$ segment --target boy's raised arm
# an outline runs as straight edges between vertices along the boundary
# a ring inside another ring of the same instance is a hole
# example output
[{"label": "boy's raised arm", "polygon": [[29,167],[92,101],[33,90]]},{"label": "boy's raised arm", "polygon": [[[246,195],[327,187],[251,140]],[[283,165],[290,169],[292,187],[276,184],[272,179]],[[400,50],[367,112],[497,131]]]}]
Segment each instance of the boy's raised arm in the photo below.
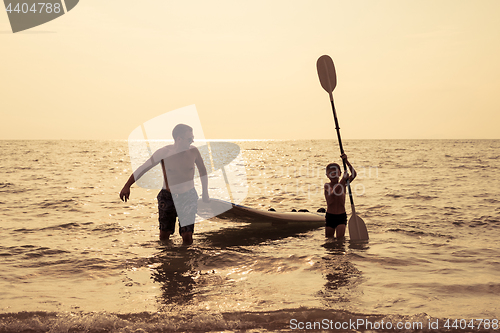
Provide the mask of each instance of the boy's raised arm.
[{"label": "boy's raised arm", "polygon": [[355,170],[348,160],[347,156],[348,155],[345,154],[341,155],[342,160],[345,161],[345,162],[348,167],[351,174],[349,178],[349,182],[351,182],[356,178],[357,174]]}]

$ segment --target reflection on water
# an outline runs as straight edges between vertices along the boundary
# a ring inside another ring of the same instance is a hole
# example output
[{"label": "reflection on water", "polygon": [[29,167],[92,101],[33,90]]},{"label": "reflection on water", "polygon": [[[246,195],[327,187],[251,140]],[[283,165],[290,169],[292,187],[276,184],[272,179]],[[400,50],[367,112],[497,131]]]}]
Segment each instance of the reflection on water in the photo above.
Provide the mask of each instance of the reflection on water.
[{"label": "reflection on water", "polygon": [[185,247],[175,247],[171,244],[167,244],[156,257],[152,260],[156,267],[152,272],[152,279],[156,282],[160,284],[160,288],[162,292],[159,302],[164,305],[172,305],[186,303],[193,299],[193,290],[196,284],[194,278],[196,271],[194,266],[195,258],[201,254],[198,250]]},{"label": "reflection on water", "polygon": [[366,251],[370,249],[369,242],[368,240],[361,240],[357,241],[350,241],[349,244],[349,249],[355,250],[359,250]]},{"label": "reflection on water", "polygon": [[[318,302],[331,309],[341,309],[357,296],[356,290],[362,277],[362,273],[352,261],[352,252],[360,253],[369,249],[369,243],[365,241],[352,242],[344,239],[324,239],[322,230],[317,231],[318,225],[302,225],[298,224],[274,225],[269,223],[237,224],[233,223],[224,228],[204,232],[198,236],[197,242],[193,246],[187,247],[168,242],[160,246],[158,254],[149,259],[152,280],[159,285],[161,293],[158,297],[159,308],[174,308],[181,305],[222,303],[229,309],[235,304],[241,304],[240,293],[245,293],[250,289],[256,299],[267,299],[271,294],[278,293],[285,303],[290,288],[303,290],[307,294],[316,295],[308,301]],[[288,279],[296,280],[280,292],[283,287],[282,282]],[[303,247],[305,239],[309,239],[306,246],[308,254]],[[235,281],[240,281],[240,286],[234,285]],[[274,246],[281,243],[279,250]],[[316,236],[310,239],[312,231]],[[256,300],[246,299],[251,303]],[[290,303],[296,304],[296,299]],[[316,243],[319,239],[323,243]]]},{"label": "reflection on water", "polygon": [[[325,250],[325,254],[322,258],[324,271],[323,275],[325,280],[324,288],[318,293],[322,299],[324,304],[329,307],[338,308],[340,303],[350,302],[354,294],[352,290],[361,277],[361,273],[351,261],[347,254],[348,249],[355,248],[360,249],[361,244],[347,241],[344,239],[328,239],[322,246]],[[363,243],[367,244],[367,240]]]},{"label": "reflection on water", "polygon": [[257,223],[253,224],[242,224],[241,227],[236,227],[226,228],[220,231],[210,232],[204,235],[212,247],[223,248],[237,246],[252,246],[260,244],[264,242],[274,241],[291,237],[299,237],[300,234],[312,230],[316,229],[320,226],[317,224],[305,225],[289,223],[291,224],[272,225],[271,223]]},{"label": "reflection on water", "polygon": [[[307,299],[307,294],[318,287],[322,277],[315,274],[320,267],[317,263],[319,259],[316,255],[306,254],[296,248],[296,244],[300,243],[319,227],[315,225],[302,225],[298,224],[278,225],[260,223],[258,224],[232,224],[228,227],[200,233],[195,244],[189,247],[180,246],[172,241],[159,247],[159,253],[148,260],[151,268],[151,278],[162,292],[157,296],[159,309],[173,309],[180,306],[184,307],[190,304],[196,308],[207,309],[216,306],[230,311],[237,306],[241,308],[253,308],[260,307],[264,310],[274,303],[269,303],[270,299],[278,298],[294,307],[298,299],[288,293],[295,289],[307,291],[303,297]],[[294,284],[289,283],[286,289],[282,290],[284,281],[291,278],[295,280]],[[318,249],[318,244],[312,242],[311,246]],[[284,244],[284,248],[276,247],[277,243]],[[314,297],[307,300],[317,304]]]},{"label": "reflection on water", "polygon": [[334,238],[332,239],[326,239],[325,243],[321,245],[323,246],[322,247],[326,249],[326,253],[330,255],[345,255],[346,253],[346,242],[345,238],[341,239]]}]

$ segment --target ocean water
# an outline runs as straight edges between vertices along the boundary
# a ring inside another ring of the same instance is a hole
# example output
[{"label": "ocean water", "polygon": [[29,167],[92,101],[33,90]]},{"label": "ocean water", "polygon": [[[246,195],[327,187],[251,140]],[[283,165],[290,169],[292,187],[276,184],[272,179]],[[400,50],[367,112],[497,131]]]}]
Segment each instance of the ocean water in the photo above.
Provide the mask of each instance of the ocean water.
[{"label": "ocean water", "polygon": [[[310,328],[317,331],[370,332],[412,331],[435,332],[453,331],[468,332],[498,331],[500,282],[500,140],[346,140],[344,148],[359,175],[352,185],[357,214],[366,222],[371,238],[366,242],[326,240],[323,226],[246,224],[216,218],[197,223],[192,247],[184,247],[177,232],[167,243],[158,241],[156,191],[133,187],[130,202],[119,201],[118,193],[132,171],[126,141],[0,141],[0,332],[94,332],[297,331]],[[243,204],[251,207],[281,211],[304,208],[312,211],[325,206],[322,189],[325,182],[324,167],[330,162],[340,162],[337,142],[327,140],[295,141],[238,141],[245,164],[248,194]]]}]

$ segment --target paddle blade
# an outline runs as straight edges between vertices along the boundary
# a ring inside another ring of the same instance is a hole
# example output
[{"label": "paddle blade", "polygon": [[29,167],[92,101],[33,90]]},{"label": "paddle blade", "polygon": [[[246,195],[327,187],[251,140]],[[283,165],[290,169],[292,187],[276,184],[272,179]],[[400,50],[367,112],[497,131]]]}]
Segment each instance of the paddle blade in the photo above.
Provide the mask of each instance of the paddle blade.
[{"label": "paddle blade", "polygon": [[363,220],[355,213],[353,213],[353,214],[349,220],[348,224],[350,240],[355,240],[353,241],[362,240],[368,240],[369,238],[367,229],[365,224]]},{"label": "paddle blade", "polygon": [[326,55],[322,55],[317,61],[317,70],[319,78],[321,85],[328,93],[332,93],[336,86],[337,82],[336,73],[333,61],[330,56]]}]

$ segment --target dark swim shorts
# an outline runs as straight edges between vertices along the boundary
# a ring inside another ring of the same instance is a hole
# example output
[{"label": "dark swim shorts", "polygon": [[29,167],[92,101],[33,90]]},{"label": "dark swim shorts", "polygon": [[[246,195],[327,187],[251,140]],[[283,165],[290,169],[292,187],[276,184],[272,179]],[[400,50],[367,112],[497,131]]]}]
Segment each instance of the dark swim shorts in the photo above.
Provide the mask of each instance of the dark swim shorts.
[{"label": "dark swim shorts", "polygon": [[168,233],[172,235],[175,231],[175,226],[176,218],[179,217],[179,235],[187,231],[194,232],[194,226],[197,210],[198,195],[194,187],[190,190],[181,194],[172,194],[168,190],[162,189],[157,196],[159,213],[159,230],[170,232]]},{"label": "dark swim shorts", "polygon": [[347,215],[345,212],[341,214],[336,214],[326,213],[325,218],[327,227],[335,228],[339,225],[342,224],[346,225],[347,223]]}]

